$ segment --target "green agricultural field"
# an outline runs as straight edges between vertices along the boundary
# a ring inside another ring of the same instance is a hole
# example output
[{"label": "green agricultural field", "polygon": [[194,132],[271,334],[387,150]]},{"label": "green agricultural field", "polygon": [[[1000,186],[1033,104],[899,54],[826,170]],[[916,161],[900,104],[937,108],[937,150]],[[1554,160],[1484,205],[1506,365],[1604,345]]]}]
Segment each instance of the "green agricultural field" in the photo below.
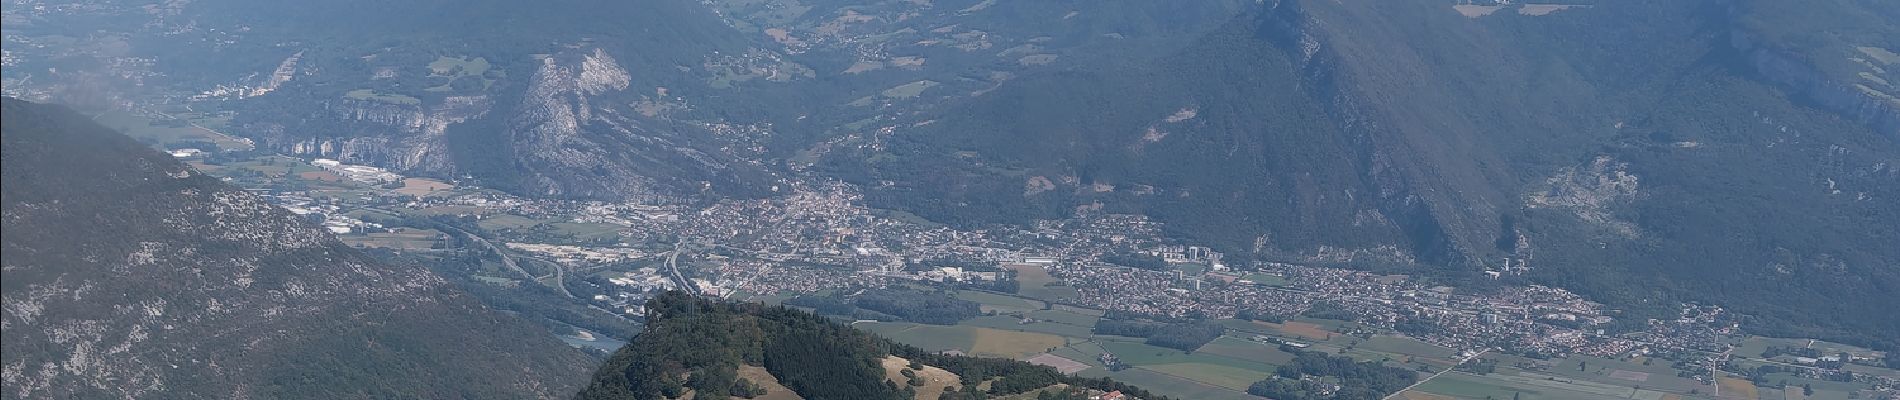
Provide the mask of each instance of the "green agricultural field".
[{"label": "green agricultural field", "polygon": [[1888,377],[1893,378],[1900,378],[1900,370],[1889,369],[1855,364],[1850,364],[1842,368],[1845,370],[1857,373]]},{"label": "green agricultural field", "polygon": [[967,290],[958,290],[956,296],[960,299],[977,302],[989,309],[994,309],[1000,312],[1025,312],[1042,309],[1044,305],[1041,301],[1029,300],[1011,296],[979,291]]},{"label": "green agricultural field", "polygon": [[1262,334],[1290,339],[1303,342],[1316,343],[1331,340],[1345,340],[1346,336],[1335,332],[1337,323],[1330,326],[1306,321],[1326,321],[1324,320],[1296,319],[1283,324],[1277,324],[1264,322],[1228,319],[1224,319],[1219,322],[1231,330],[1251,334]]},{"label": "green agricultural field", "polygon": [[1064,337],[1045,333],[1021,332],[970,326],[941,326],[910,323],[890,323],[866,322],[853,325],[858,328],[873,332],[890,339],[932,351],[957,350],[976,355],[1019,359],[1066,345]]},{"label": "green agricultural field", "polygon": [[1098,342],[1089,341],[1091,342],[1080,342],[1071,344],[1050,353],[1090,365],[1091,367],[1100,368],[1105,367],[1099,360],[1099,355],[1105,351]]},{"label": "green agricultural field", "polygon": [[1195,382],[1145,369],[1136,368],[1113,372],[1097,368],[1092,368],[1078,373],[1076,375],[1091,377],[1107,377],[1134,385],[1153,392],[1180,399],[1209,400],[1260,400],[1260,398],[1249,395],[1241,391]]},{"label": "green agricultural field", "polygon": [[386,233],[378,233],[339,235],[338,238],[346,244],[356,247],[364,247],[383,248],[399,250],[427,250],[437,244],[436,237],[441,232],[428,229],[398,228]]},{"label": "green agricultural field", "polygon": [[1029,317],[1059,323],[1087,327],[1092,328],[1099,319],[1101,314],[1089,314],[1073,311],[1074,309],[1070,307],[1059,307],[1051,310],[1034,310],[1025,314]]},{"label": "green agricultural field", "polygon": [[974,334],[969,328],[925,326],[920,324],[896,322],[892,323],[876,322],[853,323],[853,327],[874,333],[889,339],[931,351],[959,350],[967,352],[975,342]]},{"label": "green agricultural field", "polygon": [[1280,365],[1290,362],[1294,356],[1288,353],[1280,351],[1275,344],[1256,342],[1230,336],[1225,336],[1207,344],[1197,350],[1195,354],[1211,355],[1241,360],[1251,362]]},{"label": "green agricultural field", "polygon": [[614,239],[619,237],[620,227],[615,225],[594,223],[556,222],[549,224],[557,234],[569,236],[577,240],[584,241],[606,239]]},{"label": "green agricultural field", "polygon": [[1776,347],[1815,348],[1825,355],[1831,355],[1844,352],[1863,357],[1870,356],[1877,353],[1869,349],[1837,343],[1807,339],[1799,339],[1756,337],[1748,337],[1737,344],[1734,355],[1751,358],[1761,358],[1762,353],[1770,346]]},{"label": "green agricultural field", "polygon": [[[1545,374],[1563,378],[1594,382],[1611,385],[1635,386],[1677,393],[1686,393],[1691,390],[1711,391],[1711,388],[1694,381],[1676,376],[1677,371],[1666,362],[1658,361],[1648,365],[1587,356],[1575,356],[1550,361],[1553,365]],[[1517,356],[1496,356],[1502,365],[1511,365],[1524,359]],[[1578,367],[1581,361],[1584,367],[1580,372]],[[1485,358],[1494,358],[1488,354]]]},{"label": "green agricultural field", "polygon": [[[1449,372],[1419,386],[1417,390],[1433,394],[1458,398],[1506,398],[1518,393],[1523,399],[1588,399],[1627,398],[1651,400],[1694,397],[1691,393],[1713,393],[1714,387],[1676,376],[1674,369],[1661,362],[1643,366],[1640,361],[1631,362],[1593,357],[1578,357],[1550,360],[1551,368],[1544,371],[1526,371],[1512,366],[1533,360],[1511,355],[1488,354],[1484,358],[1497,360],[1500,367],[1492,374],[1478,375],[1462,372]],[[1578,369],[1578,362],[1583,362],[1583,371]]]},{"label": "green agricultural field", "polygon": [[963,325],[990,328],[1011,331],[1019,331],[1043,333],[1075,338],[1087,338],[1091,335],[1092,325],[1078,325],[1049,322],[1038,322],[1023,324],[1019,318],[1005,315],[985,316],[962,321],[959,325]]},{"label": "green agricultural field", "polygon": [[510,214],[491,214],[481,219],[478,224],[482,229],[489,230],[514,229],[524,229],[535,225],[541,222],[541,221],[522,216]]},{"label": "green agricultural field", "polygon": [[1463,399],[1480,399],[1484,398],[1505,399],[1516,397],[1523,400],[1591,400],[1631,398],[1637,391],[1633,388],[1597,384],[1586,382],[1567,382],[1563,380],[1550,380],[1534,375],[1519,376],[1500,372],[1482,376],[1452,371],[1419,385],[1416,389],[1424,392]]},{"label": "green agricultural field", "polygon": [[1288,283],[1283,277],[1257,273],[1244,276],[1241,279],[1249,280],[1258,284],[1273,286],[1284,286]]},{"label": "green agricultural field", "polygon": [[1808,385],[1815,389],[1816,394],[1808,399],[1826,399],[1831,397],[1844,398],[1850,393],[1856,390],[1871,389],[1869,384],[1854,382],[1838,382],[1805,378],[1786,373],[1768,374],[1765,380],[1768,384],[1763,386],[1763,388],[1780,386],[1781,382],[1787,382],[1786,390],[1798,394],[1802,385]]},{"label": "green agricultural field", "polygon": [[1149,345],[1136,341],[1108,340],[1097,340],[1101,348],[1116,355],[1124,363],[1134,366],[1142,366],[1177,363],[1204,363],[1257,371],[1266,374],[1278,367],[1273,364],[1206,353],[1188,353],[1177,350]]},{"label": "green agricultural field", "polygon": [[[1019,287],[1018,294],[1025,297],[1047,300],[1053,300],[1072,299],[1079,295],[1079,291],[1075,288],[1063,285],[1061,281],[1051,275],[1042,267],[1034,265],[1018,264],[1004,266],[1015,272]],[[1053,284],[1058,286],[1049,286]]]},{"label": "green agricultural field", "polygon": [[1252,383],[1268,377],[1271,373],[1222,365],[1199,363],[1171,363],[1144,366],[1140,368],[1196,382],[1244,392]]}]

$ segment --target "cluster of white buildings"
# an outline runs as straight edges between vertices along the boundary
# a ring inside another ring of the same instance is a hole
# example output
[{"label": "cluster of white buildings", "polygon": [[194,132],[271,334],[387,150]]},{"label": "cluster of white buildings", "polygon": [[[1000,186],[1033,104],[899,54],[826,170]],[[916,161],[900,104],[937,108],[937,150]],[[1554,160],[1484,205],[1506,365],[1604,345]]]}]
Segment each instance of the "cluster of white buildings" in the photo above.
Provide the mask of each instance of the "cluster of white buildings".
[{"label": "cluster of white buildings", "polygon": [[1165,261],[1171,263],[1206,263],[1214,270],[1219,271],[1228,269],[1220,262],[1224,254],[1207,247],[1197,246],[1163,245],[1147,251],[1150,255],[1160,257]]},{"label": "cluster of white buildings", "polygon": [[607,279],[614,285],[633,288],[648,292],[674,289],[674,283],[664,275],[660,274],[656,268],[650,267],[645,267],[633,272],[624,272],[621,276]]},{"label": "cluster of white buildings", "polygon": [[348,179],[359,182],[375,184],[398,182],[402,180],[402,176],[382,168],[360,165],[354,165],[344,164],[337,160],[320,158],[313,160],[311,164],[337,174]]},{"label": "cluster of white buildings", "polygon": [[327,230],[334,234],[344,234],[384,228],[383,224],[368,222],[343,214],[337,211],[335,206],[320,205],[288,199],[279,198],[281,206],[295,215],[313,220],[320,219],[319,223]]},{"label": "cluster of white buildings", "polygon": [[609,263],[644,258],[651,255],[644,251],[632,248],[610,247],[588,247],[531,243],[510,242],[505,244],[508,248],[547,256],[562,264],[573,265],[584,263]]}]

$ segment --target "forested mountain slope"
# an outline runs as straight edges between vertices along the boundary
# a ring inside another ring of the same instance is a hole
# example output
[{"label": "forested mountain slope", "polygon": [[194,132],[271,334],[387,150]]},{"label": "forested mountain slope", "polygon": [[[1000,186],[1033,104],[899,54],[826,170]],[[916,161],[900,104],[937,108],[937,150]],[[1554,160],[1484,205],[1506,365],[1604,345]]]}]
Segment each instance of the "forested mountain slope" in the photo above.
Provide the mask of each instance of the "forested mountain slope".
[{"label": "forested mountain slope", "polygon": [[[825,170],[864,184],[872,201],[943,221],[974,224],[1060,217],[1080,211],[1140,212],[1158,216],[1175,233],[1259,258],[1366,265],[1436,265],[1444,268],[1417,272],[1476,278],[1478,270],[1572,288],[1638,312],[1680,300],[1714,302],[1762,317],[1766,331],[1892,343],[1900,319],[1881,311],[1900,280],[1900,246],[1892,245],[1900,219],[1899,137],[1881,116],[1900,107],[1879,97],[1891,91],[1876,74],[1831,73],[1818,66],[1795,78],[1768,67],[1855,51],[1854,64],[1887,73],[1875,55],[1896,47],[1876,23],[1844,27],[1818,48],[1759,33],[1760,21],[1797,17],[1764,10],[1763,2],[1691,1],[1469,7],[1433,2],[1340,2],[1288,0],[1268,3],[1174,53],[1112,65],[1025,75],[991,92],[899,124],[887,148],[866,148],[828,158]],[[1841,2],[1802,17],[1893,20],[1892,3]],[[1837,84],[1868,88],[1860,98],[1829,97]],[[1791,55],[1763,62],[1763,48]]]},{"label": "forested mountain slope", "polygon": [[64,108],[3,99],[4,232],[0,241],[0,286],[4,389],[6,398],[444,398],[560,398],[572,393],[592,361],[534,327],[486,308],[421,267],[384,265],[348,248],[320,228],[243,191],[197,173],[172,158]]},{"label": "forested mountain slope", "polygon": [[719,399],[738,398],[895,400],[900,399],[973,399],[1020,394],[1060,384],[1075,390],[1117,391],[1147,400],[1167,399],[1106,378],[1082,378],[1061,374],[1052,368],[1009,359],[968,357],[939,354],[896,343],[804,311],[755,303],[729,303],[695,298],[675,290],[647,302],[647,329],[626,346],[611,356],[577,398],[585,400],[649,400],[667,398]]}]

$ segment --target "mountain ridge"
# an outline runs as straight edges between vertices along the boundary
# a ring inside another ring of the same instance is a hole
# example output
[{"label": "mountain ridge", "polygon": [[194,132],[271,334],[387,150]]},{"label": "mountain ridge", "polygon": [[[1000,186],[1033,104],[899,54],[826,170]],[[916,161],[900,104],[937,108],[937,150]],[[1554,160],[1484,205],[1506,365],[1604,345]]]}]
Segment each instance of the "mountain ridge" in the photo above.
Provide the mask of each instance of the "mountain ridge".
[{"label": "mountain ridge", "polygon": [[[902,209],[931,219],[971,225],[1067,217],[1079,212],[1152,214],[1177,236],[1265,260],[1341,264],[1470,281],[1495,272],[1502,279],[1567,287],[1640,315],[1666,316],[1673,301],[1712,302],[1760,316],[1764,332],[1894,346],[1882,333],[1900,332],[1900,321],[1879,317],[1874,306],[1838,313],[1832,307],[1878,296],[1896,282],[1891,228],[1897,177],[1895,144],[1879,123],[1814,102],[1763,77],[1732,41],[1739,26],[1730,1],[1585,4],[1536,15],[1516,12],[1471,16],[1428,3],[1364,4],[1283,0],[1241,17],[1179,53],[1122,65],[1025,75],[1010,86],[919,118],[933,123],[895,133],[891,150],[863,150],[827,159],[827,172],[864,186],[873,206]],[[1780,223],[1774,229],[1749,221],[1764,213]]]},{"label": "mountain ridge", "polygon": [[5,390],[9,397],[268,398],[556,398],[566,396],[590,361],[540,330],[484,307],[422,267],[398,268],[372,260],[290,213],[223,183],[67,109],[4,98],[4,143],[4,262]]}]

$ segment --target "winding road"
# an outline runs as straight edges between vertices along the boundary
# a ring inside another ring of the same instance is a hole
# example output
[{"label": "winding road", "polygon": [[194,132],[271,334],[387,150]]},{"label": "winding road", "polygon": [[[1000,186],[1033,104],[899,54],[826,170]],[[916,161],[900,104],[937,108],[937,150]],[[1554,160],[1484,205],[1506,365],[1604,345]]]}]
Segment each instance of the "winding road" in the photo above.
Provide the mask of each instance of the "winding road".
[{"label": "winding road", "polygon": [[1449,367],[1423,379],[1419,380],[1413,384],[1406,387],[1383,398],[1383,400],[1390,400],[1402,397],[1403,393],[1451,371],[1455,370],[1456,366],[1461,365],[1470,360],[1479,357],[1491,350],[1486,349],[1465,357],[1461,358],[1453,367]]},{"label": "winding road", "polygon": [[[497,255],[501,259],[502,264],[530,281],[535,281],[539,279],[523,269],[502,249],[494,245],[486,239],[462,229],[444,225],[447,229],[452,229],[469,238]],[[555,289],[570,299],[576,297],[564,286],[564,268],[558,264],[553,264],[555,269]]]},{"label": "winding road", "polygon": [[699,296],[697,289],[689,280],[685,279],[679,271],[677,263],[678,258],[683,248],[683,242],[676,242],[675,250],[671,251],[666,262],[667,269],[671,278],[680,289],[693,296]]}]

